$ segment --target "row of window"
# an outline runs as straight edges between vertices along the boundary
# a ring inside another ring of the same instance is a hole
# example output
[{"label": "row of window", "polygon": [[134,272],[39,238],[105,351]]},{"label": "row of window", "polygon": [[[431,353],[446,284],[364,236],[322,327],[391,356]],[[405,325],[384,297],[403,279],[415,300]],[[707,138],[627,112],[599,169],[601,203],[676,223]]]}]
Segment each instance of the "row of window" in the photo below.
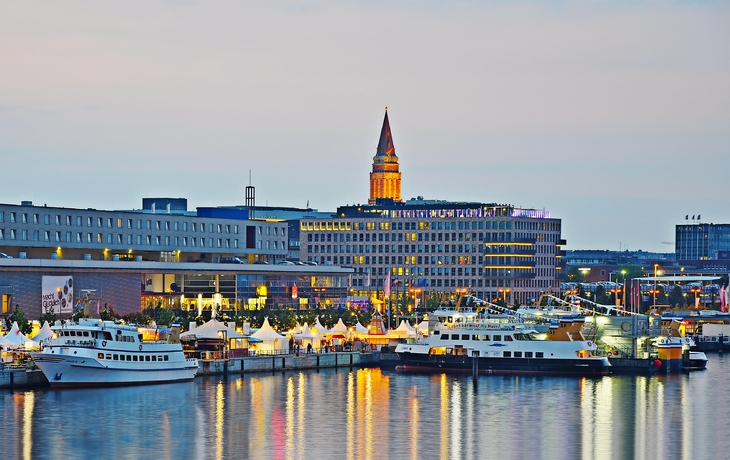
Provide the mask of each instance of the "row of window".
[{"label": "row of window", "polygon": [[470,245],[455,245],[445,245],[441,244],[425,245],[407,245],[349,245],[313,244],[304,248],[304,252],[317,253],[409,253],[462,253],[477,252],[481,246],[476,244]]},{"label": "row of window", "polygon": [[560,231],[560,222],[530,221],[495,220],[461,221],[429,221],[407,222],[373,221],[357,222],[345,221],[315,220],[313,221],[302,221],[300,225],[301,230],[305,231],[328,230],[342,231],[359,230],[378,230],[382,231],[399,230],[457,230],[512,229],[514,223],[514,228],[523,230]]},{"label": "row of window", "polygon": [[[140,246],[144,245],[167,246],[173,246],[211,248],[239,248],[239,239],[220,238],[188,237],[149,235],[140,235],[104,233],[63,232],[59,231],[52,232],[47,230],[43,232],[43,241],[61,243],[86,243],[130,245],[135,244]],[[8,239],[10,240],[41,241],[41,234],[39,230],[30,231],[26,229],[21,230],[0,228],[0,240]],[[275,241],[267,240],[263,243],[260,239],[256,245],[258,249],[286,250],[286,241]]]},{"label": "row of window", "polygon": [[[86,227],[92,227],[95,223],[98,228],[122,228],[133,229],[131,228],[142,229],[143,225],[143,219],[121,218],[107,218],[86,216]],[[193,232],[205,232],[222,234],[239,233],[239,225],[190,222],[190,227]],[[188,231],[188,222],[154,220],[148,219],[145,223],[144,228],[150,230],[154,225],[155,230],[176,231]],[[55,214],[53,221],[53,225],[60,226],[64,221],[66,226],[72,226],[74,221],[77,227],[83,226],[84,220],[82,216],[76,216]],[[20,213],[19,223],[40,225],[40,213]],[[286,236],[285,228],[273,227],[274,236]],[[9,223],[18,223],[18,213],[9,211]],[[51,226],[51,215],[46,213],[43,217],[43,224]],[[5,222],[5,212],[0,210],[0,222]],[[267,227],[269,234],[271,227]]]},{"label": "row of window", "polygon": [[102,359],[118,361],[125,361],[136,362],[143,361],[148,362],[165,361],[169,361],[169,355],[150,355],[122,354],[98,353],[97,358]]},{"label": "row of window", "polygon": [[530,234],[523,236],[509,232],[505,232],[453,233],[376,233],[307,233],[307,242],[373,242],[378,241],[383,242],[394,241],[427,241],[437,242],[440,241],[476,241],[488,243],[508,242],[512,242],[514,238],[527,238],[540,241],[556,240],[558,235]]}]

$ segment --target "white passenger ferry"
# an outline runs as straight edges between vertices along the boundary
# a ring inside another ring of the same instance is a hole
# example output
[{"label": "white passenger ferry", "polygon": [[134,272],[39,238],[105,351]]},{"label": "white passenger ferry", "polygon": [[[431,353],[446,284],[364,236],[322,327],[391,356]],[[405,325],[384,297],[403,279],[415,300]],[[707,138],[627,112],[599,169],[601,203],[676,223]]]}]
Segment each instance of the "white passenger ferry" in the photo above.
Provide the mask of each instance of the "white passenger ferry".
[{"label": "white passenger ferry", "polygon": [[396,369],[407,371],[442,372],[517,373],[599,375],[608,375],[611,366],[607,358],[593,355],[597,348],[595,342],[584,339],[580,331],[583,324],[582,318],[562,320],[543,337],[535,330],[519,323],[470,318],[465,322],[459,318],[453,323],[438,323],[430,337],[420,344],[399,344],[395,351],[403,362]]},{"label": "white passenger ferry", "polygon": [[179,339],[179,331],[175,327],[168,341],[143,342],[143,337],[136,327],[98,319],[81,318],[78,323],[69,322],[61,323],[57,321],[55,326],[51,326],[54,336],[42,342],[40,352],[31,353],[31,357],[47,378],[52,387],[87,386],[107,386],[173,382],[193,379],[198,369],[197,359],[185,357]]}]

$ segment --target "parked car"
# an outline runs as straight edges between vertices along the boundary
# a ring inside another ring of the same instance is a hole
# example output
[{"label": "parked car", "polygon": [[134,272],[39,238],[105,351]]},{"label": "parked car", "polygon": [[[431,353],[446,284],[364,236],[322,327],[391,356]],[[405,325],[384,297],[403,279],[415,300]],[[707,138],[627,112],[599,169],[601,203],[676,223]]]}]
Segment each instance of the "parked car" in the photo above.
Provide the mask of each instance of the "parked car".
[{"label": "parked car", "polygon": [[280,260],[276,262],[276,265],[296,265],[293,262],[284,260]]},{"label": "parked car", "polygon": [[237,257],[221,257],[219,261],[221,263],[241,264],[245,264],[242,260]]},{"label": "parked car", "polygon": [[1,252],[0,253],[0,258],[13,258],[13,256],[11,256],[5,253]]},{"label": "parked car", "polygon": [[253,263],[256,264],[268,264],[268,262],[261,260],[257,260]]}]

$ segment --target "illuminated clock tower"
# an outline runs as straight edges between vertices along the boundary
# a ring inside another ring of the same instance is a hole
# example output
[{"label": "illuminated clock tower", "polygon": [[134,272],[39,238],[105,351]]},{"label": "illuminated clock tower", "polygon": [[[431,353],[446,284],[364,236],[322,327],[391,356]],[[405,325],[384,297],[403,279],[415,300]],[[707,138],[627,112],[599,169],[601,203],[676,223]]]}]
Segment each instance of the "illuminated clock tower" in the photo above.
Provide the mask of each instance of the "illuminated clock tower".
[{"label": "illuminated clock tower", "polygon": [[396,155],[388,119],[387,106],[376,154],[373,159],[372,171],[370,174],[370,191],[369,204],[375,204],[377,199],[390,199],[396,202],[402,202],[401,193],[401,174],[399,170],[398,158]]}]

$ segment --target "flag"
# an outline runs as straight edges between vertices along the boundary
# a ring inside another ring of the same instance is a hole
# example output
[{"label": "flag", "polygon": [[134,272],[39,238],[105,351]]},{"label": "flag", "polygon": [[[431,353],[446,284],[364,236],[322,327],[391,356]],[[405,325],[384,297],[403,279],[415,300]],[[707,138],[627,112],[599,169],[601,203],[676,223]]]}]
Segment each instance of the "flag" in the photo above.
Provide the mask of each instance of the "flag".
[{"label": "flag", "polygon": [[391,292],[391,275],[389,271],[388,273],[385,280],[384,289],[384,295],[385,297],[389,297]]}]

